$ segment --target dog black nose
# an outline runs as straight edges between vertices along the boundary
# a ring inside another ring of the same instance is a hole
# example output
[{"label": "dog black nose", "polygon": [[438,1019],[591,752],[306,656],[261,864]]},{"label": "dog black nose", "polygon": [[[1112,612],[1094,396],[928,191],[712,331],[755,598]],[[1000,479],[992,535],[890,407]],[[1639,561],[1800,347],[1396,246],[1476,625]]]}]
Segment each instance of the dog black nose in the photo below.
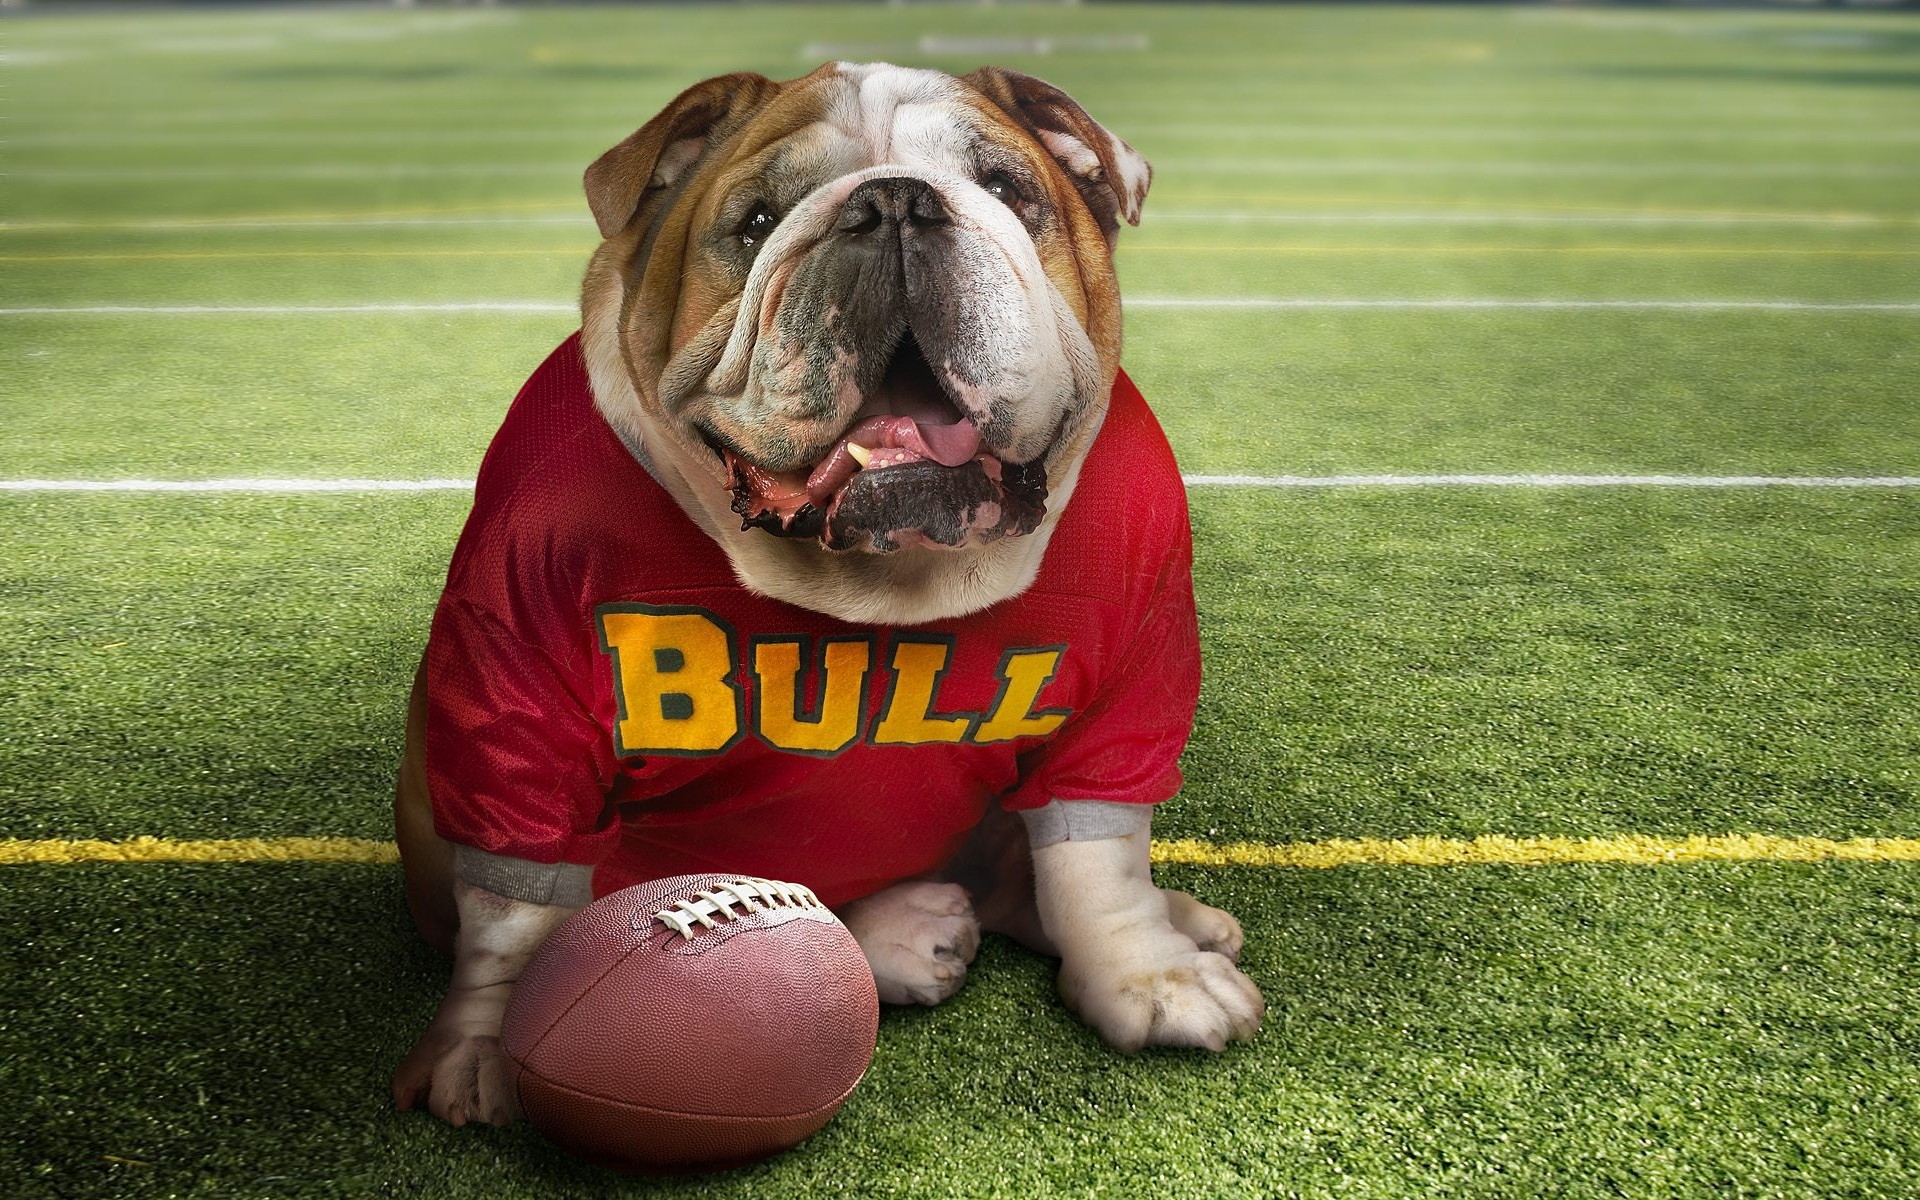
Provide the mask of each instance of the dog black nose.
[{"label": "dog black nose", "polygon": [[950,218],[936,190],[926,180],[903,177],[888,177],[868,180],[857,187],[845,201],[836,229],[844,236],[855,237],[906,227],[928,228],[950,224]]}]

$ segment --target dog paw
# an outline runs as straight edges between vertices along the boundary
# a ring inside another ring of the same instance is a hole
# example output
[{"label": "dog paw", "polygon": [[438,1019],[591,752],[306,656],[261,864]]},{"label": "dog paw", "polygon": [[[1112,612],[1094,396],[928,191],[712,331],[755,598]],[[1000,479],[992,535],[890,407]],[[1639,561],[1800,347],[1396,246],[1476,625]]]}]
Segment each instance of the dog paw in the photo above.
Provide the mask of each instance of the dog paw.
[{"label": "dog paw", "polygon": [[499,1037],[443,1028],[429,1028],[397,1069],[392,1083],[396,1107],[404,1111],[423,1103],[431,1113],[455,1126],[476,1122],[503,1126],[522,1116],[507,1059],[501,1050]]},{"label": "dog paw", "polygon": [[1168,917],[1174,928],[1194,942],[1200,950],[1216,952],[1237,964],[1244,941],[1243,931],[1237,919],[1225,911],[1205,905],[1186,893],[1170,889],[1160,889],[1168,905]]},{"label": "dog paw", "polygon": [[1225,954],[1199,948],[1191,938],[1168,926],[1163,935],[1147,939],[1152,945],[1117,948],[1089,959],[1070,957],[1064,961],[1058,986],[1069,1007],[1115,1047],[1130,1054],[1146,1046],[1183,1046],[1222,1051],[1229,1042],[1250,1040],[1258,1030],[1265,1004],[1256,985]]},{"label": "dog paw", "polygon": [[964,983],[968,966],[978,950],[980,930],[968,892],[956,883],[911,882],[898,884],[841,907],[837,914],[856,938],[873,971],[879,998],[883,1003],[935,1005],[953,994]]}]

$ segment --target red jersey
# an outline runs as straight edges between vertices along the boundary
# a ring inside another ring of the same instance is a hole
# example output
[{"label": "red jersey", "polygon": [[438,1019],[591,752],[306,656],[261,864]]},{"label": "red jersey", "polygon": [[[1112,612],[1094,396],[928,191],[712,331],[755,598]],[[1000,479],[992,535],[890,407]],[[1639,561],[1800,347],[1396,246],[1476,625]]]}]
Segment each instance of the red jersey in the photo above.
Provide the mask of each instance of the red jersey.
[{"label": "red jersey", "polygon": [[1125,374],[1031,587],[972,616],[909,627],[863,627],[746,591],[726,558],[627,449],[596,409],[575,334],[524,385],[487,452],[432,626],[427,655],[427,767],[436,828],[447,840],[534,862],[594,864],[594,895],[657,877],[714,870],[796,881],[836,905],[941,867],[994,801],[1016,811],[1057,799],[1156,803],[1176,793],[1200,679],[1186,495],[1168,442]]}]

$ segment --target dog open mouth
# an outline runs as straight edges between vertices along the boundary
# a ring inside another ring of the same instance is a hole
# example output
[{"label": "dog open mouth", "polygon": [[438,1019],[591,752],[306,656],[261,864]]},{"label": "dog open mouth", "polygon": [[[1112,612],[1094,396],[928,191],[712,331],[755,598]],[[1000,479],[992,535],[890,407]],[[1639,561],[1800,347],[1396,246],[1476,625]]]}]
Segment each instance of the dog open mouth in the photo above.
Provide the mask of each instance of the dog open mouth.
[{"label": "dog open mouth", "polygon": [[827,549],[891,551],[910,545],[960,547],[972,539],[983,543],[1034,531],[1044,517],[1047,488],[1043,460],[1009,465],[983,447],[980,431],[952,402],[909,331],[894,351],[885,374],[848,429],[823,458],[806,471],[774,472],[723,446],[716,446],[726,465],[733,497],[732,510],[742,518],[742,529],[759,528],[779,537],[818,538]]}]

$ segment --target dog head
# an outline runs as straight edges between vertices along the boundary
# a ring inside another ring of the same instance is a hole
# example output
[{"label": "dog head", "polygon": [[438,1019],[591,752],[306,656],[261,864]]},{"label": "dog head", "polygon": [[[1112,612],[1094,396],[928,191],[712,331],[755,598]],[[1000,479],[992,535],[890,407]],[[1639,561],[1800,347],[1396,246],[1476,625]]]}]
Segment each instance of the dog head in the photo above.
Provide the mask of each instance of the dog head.
[{"label": "dog head", "polygon": [[1121,316],[1111,254],[1121,218],[1137,224],[1150,167],[1056,87],[993,67],[962,77],[879,64],[832,63],[789,83],[738,73],[697,84],[586,170],[586,195],[603,237],[583,287],[583,341],[597,402],[609,423],[727,555],[748,588],[854,622],[912,623],[962,615],[1019,592],[1030,582],[1099,427],[1118,364]]}]

